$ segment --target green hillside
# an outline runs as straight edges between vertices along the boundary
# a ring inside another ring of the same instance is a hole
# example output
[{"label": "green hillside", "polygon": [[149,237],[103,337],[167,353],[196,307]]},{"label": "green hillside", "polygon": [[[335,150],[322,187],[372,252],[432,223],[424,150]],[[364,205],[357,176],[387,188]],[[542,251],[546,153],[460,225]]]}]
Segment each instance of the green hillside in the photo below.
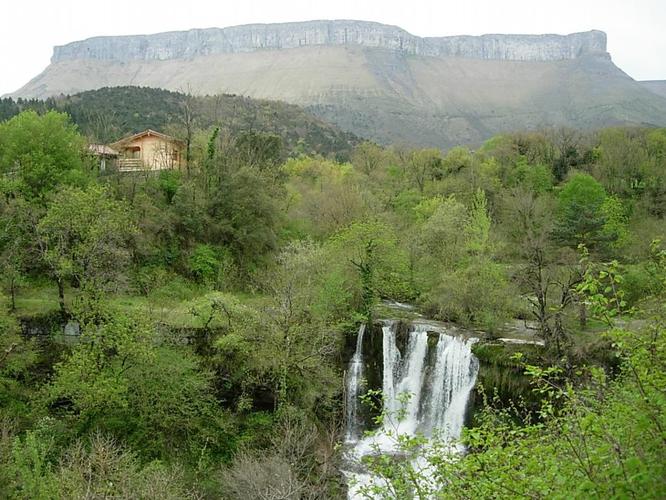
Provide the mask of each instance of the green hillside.
[{"label": "green hillside", "polygon": [[354,135],[343,131],[309,114],[298,106],[276,101],[254,99],[232,95],[199,96],[195,97],[177,92],[145,87],[124,86],[111,87],[43,100],[0,98],[0,120],[11,118],[22,110],[31,109],[41,112],[55,110],[68,113],[84,135],[94,142],[107,143],[148,128],[181,136],[186,135],[188,122],[192,129],[204,130],[217,126],[233,135],[251,131],[274,134],[282,137],[287,152],[299,152],[310,154],[334,155],[341,158],[348,157],[352,147],[359,141]]}]

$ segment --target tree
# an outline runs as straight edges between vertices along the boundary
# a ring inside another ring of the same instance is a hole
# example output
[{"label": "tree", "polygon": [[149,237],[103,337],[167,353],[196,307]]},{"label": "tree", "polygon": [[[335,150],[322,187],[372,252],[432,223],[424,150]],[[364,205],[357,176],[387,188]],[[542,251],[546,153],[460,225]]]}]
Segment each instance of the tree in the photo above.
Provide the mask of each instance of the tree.
[{"label": "tree", "polygon": [[425,182],[441,173],[442,159],[440,150],[436,149],[425,149],[414,151],[411,156],[409,163],[409,174],[415,184],[421,193],[425,190]]},{"label": "tree", "polygon": [[102,287],[112,284],[116,286],[130,260],[130,243],[136,232],[136,228],[132,220],[132,214],[128,206],[112,199],[104,188],[93,185],[85,189],[67,187],[57,194],[37,228],[42,256],[58,286],[61,311],[66,314],[64,291],[65,284],[69,281],[80,287]]},{"label": "tree", "polygon": [[25,397],[25,388],[19,383],[29,375],[29,369],[37,360],[37,352],[33,342],[22,337],[18,321],[3,310],[0,310],[0,418],[4,419],[23,418],[26,409],[22,401]]},{"label": "tree", "polygon": [[72,315],[80,324],[82,340],[66,358],[55,366],[55,376],[49,388],[50,401],[65,399],[84,422],[91,422],[100,416],[128,406],[128,382],[125,373],[135,366],[151,362],[154,357],[152,333],[147,324],[138,318],[116,313],[101,298],[95,291],[86,291],[76,302]]},{"label": "tree", "polygon": [[407,240],[415,242],[415,261],[412,266],[417,267],[424,282],[431,282],[438,279],[439,271],[453,268],[465,256],[467,244],[467,229],[469,222],[469,214],[467,208],[453,196],[447,198],[434,198],[425,200],[413,209],[423,221],[416,229],[417,234],[416,238]]},{"label": "tree", "polygon": [[467,248],[470,253],[478,255],[484,255],[488,253],[491,222],[488,212],[486,196],[484,190],[478,189],[473,197],[471,209],[469,211],[469,219],[466,227],[467,239]]},{"label": "tree", "polygon": [[367,176],[373,175],[383,163],[385,154],[381,147],[369,141],[364,141],[355,147],[352,153],[352,164]]},{"label": "tree", "polygon": [[468,148],[459,146],[453,148],[447,153],[442,162],[443,170],[448,174],[455,174],[472,167],[474,160],[471,153]]},{"label": "tree", "polygon": [[85,178],[83,155],[85,142],[66,114],[50,111],[41,116],[33,111],[25,111],[6,122],[0,124],[0,173],[7,179],[12,179],[15,188],[29,200],[38,199],[43,203],[46,196],[61,184],[82,184]]},{"label": "tree", "polygon": [[277,403],[280,408],[291,403],[312,403],[312,386],[318,386],[320,390],[328,385],[326,379],[330,369],[330,358],[335,353],[336,339],[335,333],[311,314],[310,307],[317,301],[318,285],[321,281],[324,268],[323,254],[317,245],[306,243],[295,243],[287,247],[278,257],[277,267],[266,276],[265,287],[270,292],[271,301],[268,311],[270,337],[267,339],[274,349]]},{"label": "tree", "polygon": [[581,275],[576,266],[559,266],[556,257],[556,250],[551,239],[553,221],[552,216],[553,208],[549,198],[522,190],[514,190],[508,204],[508,216],[511,221],[509,235],[523,262],[518,275],[521,285],[526,292],[526,298],[530,306],[530,311],[539,334],[544,340],[548,349],[552,349],[560,356],[569,340],[568,332],[564,328],[563,317],[566,311],[575,301],[574,287],[580,282]]},{"label": "tree", "polygon": [[240,133],[235,141],[235,147],[238,162],[242,165],[261,170],[274,170],[282,159],[283,153],[283,145],[281,137],[276,135],[251,131]]},{"label": "tree", "polygon": [[16,295],[20,285],[24,279],[30,265],[36,260],[34,243],[37,220],[37,210],[22,198],[9,198],[0,210],[0,268],[2,279],[2,285],[9,294],[10,298],[10,310],[16,310]]},{"label": "tree", "polygon": [[361,218],[367,211],[371,199],[369,193],[362,191],[360,176],[350,164],[340,164],[317,158],[302,157],[288,160],[281,169],[288,175],[287,188],[288,192],[287,203],[287,210],[293,221],[316,237],[327,236],[349,225],[353,220]]},{"label": "tree", "polygon": [[355,309],[359,312],[368,307],[369,288],[372,289],[373,300],[381,298],[390,298],[396,300],[408,300],[415,295],[408,253],[401,247],[394,228],[382,221],[375,220],[355,221],[330,239],[325,246],[331,269],[337,268],[344,278],[346,287],[353,292]]},{"label": "tree", "polygon": [[565,179],[570,169],[578,165],[580,161],[578,149],[580,145],[581,139],[579,132],[563,127],[553,131],[549,134],[551,141],[554,145],[557,152],[553,160],[552,167],[553,177],[559,182]]},{"label": "tree", "polygon": [[590,249],[594,249],[605,240],[602,230],[606,221],[602,209],[606,197],[606,193],[602,185],[589,175],[580,173],[572,176],[564,186],[559,195],[559,200],[557,212],[557,224],[555,228],[555,233],[558,240],[571,248],[577,248],[580,243]]},{"label": "tree", "polygon": [[191,174],[192,152],[192,144],[194,129],[196,123],[195,106],[195,100],[188,87],[187,92],[184,92],[185,96],[179,103],[179,113],[178,120],[183,127],[185,132],[186,156],[186,171],[188,178]]},{"label": "tree", "polygon": [[242,269],[246,270],[268,251],[274,249],[277,241],[276,230],[279,219],[275,193],[280,187],[271,184],[266,176],[249,167],[242,167],[235,171],[230,171],[219,179],[219,183],[213,186],[212,193],[206,204],[205,210],[210,224],[207,230],[210,242],[230,248]]}]

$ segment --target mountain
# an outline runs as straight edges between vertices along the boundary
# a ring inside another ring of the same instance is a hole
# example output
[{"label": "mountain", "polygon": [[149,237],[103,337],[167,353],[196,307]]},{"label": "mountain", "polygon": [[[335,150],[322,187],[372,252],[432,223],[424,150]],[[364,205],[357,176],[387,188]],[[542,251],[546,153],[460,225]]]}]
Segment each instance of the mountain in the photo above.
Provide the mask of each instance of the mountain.
[{"label": "mountain", "polygon": [[628,124],[666,126],[666,98],[657,95],[616,68],[606,50],[606,35],[599,31],[560,35],[493,35],[420,38],[397,27],[368,22],[339,20],[202,29],[137,36],[99,37],[55,47],[51,65],[13,95],[23,97],[44,97],[110,86],[137,85],[189,91],[198,94],[230,93],[297,104],[353,133],[385,143],[400,142],[417,145],[446,147],[459,143],[477,143],[500,131],[562,125],[584,128]]},{"label": "mountain", "polygon": [[278,101],[262,100],[230,95],[202,96],[191,96],[161,89],[126,86],[92,90],[69,96],[60,96],[43,100],[32,99],[26,100],[0,99],[0,120],[7,119],[25,109],[32,109],[41,112],[51,109],[69,113],[82,133],[95,142],[108,143],[149,128],[184,136],[187,115],[196,129],[206,129],[216,126],[233,135],[248,132],[268,133],[280,136],[287,152],[330,155],[343,159],[349,158],[353,146],[361,141],[357,137],[317,118],[298,106]]},{"label": "mountain", "polygon": [[653,80],[649,81],[643,81],[639,82],[642,86],[654,93],[662,97],[666,97],[666,80]]}]

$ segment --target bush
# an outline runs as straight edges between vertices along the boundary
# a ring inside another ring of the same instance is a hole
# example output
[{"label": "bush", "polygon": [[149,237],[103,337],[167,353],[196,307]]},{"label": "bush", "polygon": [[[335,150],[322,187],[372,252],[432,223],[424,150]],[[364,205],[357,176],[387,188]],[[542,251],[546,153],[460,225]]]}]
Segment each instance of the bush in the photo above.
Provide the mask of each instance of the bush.
[{"label": "bush", "polygon": [[189,271],[196,280],[201,283],[210,284],[216,278],[220,268],[220,261],[216,249],[209,245],[205,244],[200,244],[195,247],[189,258],[188,263]]},{"label": "bush", "polygon": [[479,261],[442,276],[439,284],[426,298],[426,310],[443,320],[461,323],[465,325],[479,327],[493,333],[509,319],[514,308],[510,297],[512,296],[506,274],[500,265],[487,261]]},{"label": "bush", "polygon": [[154,289],[151,294],[151,297],[158,299],[174,300],[183,301],[190,300],[198,294],[198,285],[187,280],[181,276],[173,274],[174,275],[170,275],[170,280],[164,285]]},{"label": "bush", "polygon": [[621,286],[624,293],[624,297],[629,307],[637,305],[643,299],[657,295],[662,292],[664,285],[657,275],[652,272],[643,264],[637,265],[629,265],[624,267],[624,280]]}]

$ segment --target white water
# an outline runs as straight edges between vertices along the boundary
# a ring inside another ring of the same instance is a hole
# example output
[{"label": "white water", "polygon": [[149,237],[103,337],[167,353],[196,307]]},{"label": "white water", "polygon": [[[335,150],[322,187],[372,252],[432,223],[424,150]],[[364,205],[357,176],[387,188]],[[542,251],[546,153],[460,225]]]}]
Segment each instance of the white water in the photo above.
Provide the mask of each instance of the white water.
[{"label": "white water", "polygon": [[442,433],[439,437],[448,440],[459,438],[463,426],[468,397],[475,384],[478,364],[471,351],[471,344],[454,337],[441,333],[438,340],[435,365],[432,379],[431,396],[428,407],[428,414],[424,422],[428,427],[426,430],[431,434],[435,429]]},{"label": "white water", "polygon": [[346,396],[346,441],[356,441],[360,436],[362,431],[359,416],[359,399],[363,385],[363,367],[362,346],[365,329],[365,324],[361,324],[357,336],[356,350],[350,362],[347,376],[346,389],[347,389]]},{"label": "white water", "polygon": [[[405,361],[400,371],[400,378],[390,406],[393,413],[387,414],[385,426],[398,434],[414,435],[419,424],[419,411],[421,399],[423,393],[422,389],[424,378],[424,369],[428,344],[428,334],[424,327],[419,325],[409,335]],[[385,367],[395,360],[384,359]],[[397,369],[391,370],[395,373]]]},{"label": "white water", "polygon": [[395,383],[396,371],[399,366],[400,358],[400,353],[396,344],[396,338],[395,323],[390,324],[382,327],[383,335],[383,366],[385,367],[383,371],[383,386],[382,390],[385,401],[385,407],[388,412],[394,412],[398,409],[395,404],[396,400]]},{"label": "white water", "polygon": [[[475,339],[466,339],[439,332],[434,354],[429,356],[427,325],[414,325],[409,333],[403,358],[396,344],[396,324],[392,323],[383,327],[383,376],[384,418],[382,427],[370,436],[360,439],[360,429],[350,427],[359,420],[349,420],[350,410],[347,409],[348,418],[347,441],[350,447],[345,457],[355,470],[345,472],[350,484],[348,495],[350,499],[365,498],[360,491],[362,487],[378,483],[380,479],[363,471],[359,464],[364,456],[379,453],[395,454],[400,452],[397,435],[435,437],[454,446],[462,430],[468,398],[475,383],[479,365],[471,350],[471,346]],[[411,463],[415,469],[430,470],[422,458]],[[348,380],[347,394],[359,390],[357,385],[351,387],[352,376]],[[362,366],[363,358],[357,344],[358,363]],[[430,471],[425,474],[430,482]],[[354,401],[358,404],[358,391]]]}]

